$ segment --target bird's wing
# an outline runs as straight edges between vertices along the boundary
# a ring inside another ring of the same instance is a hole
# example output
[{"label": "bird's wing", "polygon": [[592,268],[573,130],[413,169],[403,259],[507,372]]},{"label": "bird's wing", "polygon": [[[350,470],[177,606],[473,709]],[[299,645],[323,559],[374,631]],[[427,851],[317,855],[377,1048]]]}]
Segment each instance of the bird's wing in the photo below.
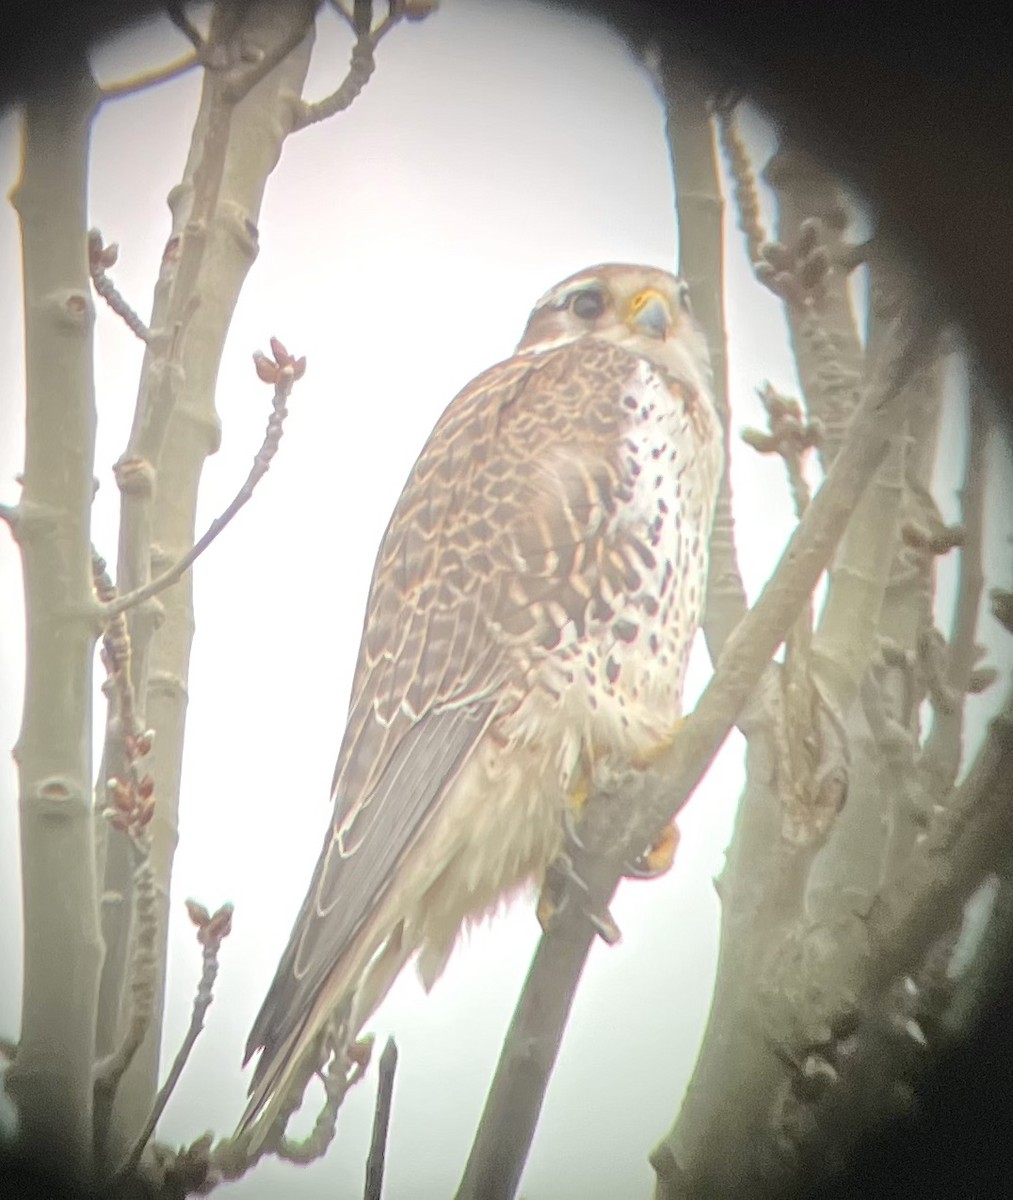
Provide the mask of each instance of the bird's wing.
[{"label": "bird's wing", "polygon": [[309,889],[273,983],[249,1036],[246,1060],[263,1047],[250,1092],[271,1072],[276,1051],[305,1017],[323,983],[388,888],[398,866],[495,715],[497,687],[505,670],[503,646],[491,636],[487,619],[495,610],[501,581],[489,553],[492,534],[479,480],[496,450],[497,413],[520,394],[540,368],[529,360],[511,360],[477,378],[454,402],[437,425],[410,476],[381,543],[373,575],[347,723],[333,782],[335,812]]}]

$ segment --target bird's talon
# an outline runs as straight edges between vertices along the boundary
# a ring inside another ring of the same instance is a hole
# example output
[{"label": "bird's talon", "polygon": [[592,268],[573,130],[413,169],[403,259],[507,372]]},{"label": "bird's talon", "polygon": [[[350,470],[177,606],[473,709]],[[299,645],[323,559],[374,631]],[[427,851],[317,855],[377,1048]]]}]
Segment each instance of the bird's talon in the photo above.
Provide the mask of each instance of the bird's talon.
[{"label": "bird's talon", "polygon": [[629,878],[644,880],[656,879],[668,872],[673,864],[679,840],[678,826],[674,822],[667,826],[656,842],[644,853],[638,856],[624,867],[624,875]]},{"label": "bird's talon", "polygon": [[666,873],[665,869],[651,868],[648,864],[648,854],[638,856],[638,857],[624,865],[623,874],[625,878],[640,880],[651,880],[657,878]]},{"label": "bird's talon", "polygon": [[582,850],[586,847],[577,830],[577,814],[570,805],[564,805],[562,812],[562,820],[565,839],[568,844],[578,850]]},{"label": "bird's talon", "polygon": [[562,851],[550,865],[549,871],[563,880],[570,882],[583,892],[587,893],[589,889],[587,884],[577,871],[570,856]]},{"label": "bird's talon", "polygon": [[553,925],[567,908],[569,901],[566,890],[558,886],[558,882],[550,879],[548,871],[536,907],[536,916],[543,933],[548,933]]},{"label": "bird's talon", "polygon": [[615,945],[621,938],[621,932],[607,907],[603,912],[596,912],[590,909],[585,909],[585,915],[601,938],[609,945]]}]

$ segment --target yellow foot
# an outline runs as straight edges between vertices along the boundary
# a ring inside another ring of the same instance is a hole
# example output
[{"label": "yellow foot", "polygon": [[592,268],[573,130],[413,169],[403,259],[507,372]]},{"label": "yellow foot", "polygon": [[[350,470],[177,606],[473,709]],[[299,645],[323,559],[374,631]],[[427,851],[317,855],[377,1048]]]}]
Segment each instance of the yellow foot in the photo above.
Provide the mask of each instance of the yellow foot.
[{"label": "yellow foot", "polygon": [[577,871],[569,855],[564,850],[552,862],[546,872],[536,911],[543,932],[548,933],[556,920],[571,904],[575,904],[607,944],[613,944],[621,938],[620,932],[607,908],[599,909],[590,903],[587,884]]},{"label": "yellow foot", "polygon": [[582,815],[590,791],[590,773],[585,771],[567,794],[562,809],[562,821],[564,837],[564,845],[571,850],[581,850],[585,847],[577,831],[577,826]]},{"label": "yellow foot", "polygon": [[578,818],[582,813],[588,797],[590,788],[590,774],[585,771],[571,788],[566,797],[566,804],[568,811]]},{"label": "yellow foot", "polygon": [[572,860],[567,852],[562,850],[550,864],[546,872],[535,913],[544,932],[549,926],[558,913],[565,907],[567,900],[567,887],[574,895],[587,894],[587,885],[575,868]]},{"label": "yellow foot", "polygon": [[685,717],[678,719],[668,732],[661,740],[644,752],[634,757],[633,764],[640,769],[646,769],[654,765],[671,747],[675,743],[680,731],[687,721]]},{"label": "yellow foot", "polygon": [[551,924],[566,903],[565,883],[567,878],[580,889],[586,891],[586,886],[576,873],[569,852],[583,850],[583,844],[577,831],[577,825],[589,795],[590,773],[586,770],[581,772],[576,782],[566,795],[561,814],[564,838],[564,848],[547,869],[536,908],[536,915],[543,932],[547,932]]},{"label": "yellow foot", "polygon": [[649,849],[630,864],[625,873],[627,877],[643,879],[655,879],[665,874],[672,868],[680,836],[677,824],[673,821]]},{"label": "yellow foot", "polygon": [[547,932],[558,910],[558,902],[555,894],[556,890],[547,879],[543,884],[536,907],[536,915],[543,932]]},{"label": "yellow foot", "polygon": [[[572,881],[572,887],[569,893],[564,889],[562,877],[555,872],[560,869],[558,860],[549,869],[539,897],[536,913],[543,932],[548,933],[554,921],[567,907],[575,892],[587,891],[587,886],[573,871],[572,864],[561,869],[564,875]],[[583,904],[581,908],[582,913],[606,943],[612,945],[620,940],[622,934],[607,908],[601,911]]]}]

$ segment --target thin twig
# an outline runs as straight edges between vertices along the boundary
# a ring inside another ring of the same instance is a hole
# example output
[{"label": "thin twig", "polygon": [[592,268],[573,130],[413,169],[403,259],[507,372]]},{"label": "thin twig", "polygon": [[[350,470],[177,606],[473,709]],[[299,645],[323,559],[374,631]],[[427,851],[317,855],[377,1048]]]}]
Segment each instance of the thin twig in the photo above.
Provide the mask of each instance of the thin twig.
[{"label": "thin twig", "polygon": [[95,1073],[96,1102],[110,1108],[114,1099],[117,1086],[143,1041],[151,1022],[158,972],[155,944],[158,927],[154,877],[150,860],[150,841],[145,835],[130,838],[137,859],[134,877],[133,908],[135,919],[134,945],[131,957],[129,981],[130,1011],[122,1039],[115,1049],[96,1064]]},{"label": "thin twig", "polygon": [[183,4],[180,0],[170,0],[166,7],[167,15],[175,27],[191,42],[198,56],[203,56],[207,49],[207,44],[203,36],[186,15]]},{"label": "thin twig", "polygon": [[919,311],[897,325],[854,418],[838,458],[792,536],[770,581],[726,644],[713,677],[670,749],[656,761],[654,773],[634,772],[596,788],[587,801],[579,832],[585,848],[573,851],[574,867],[587,886],[587,897],[571,897],[542,938],[517,1005],[458,1194],[458,1200],[503,1200],[514,1195],[531,1143],[541,1106],[594,933],[587,912],[605,913],[627,862],[655,840],[688,800],[825,569],[862,493],[886,454],[890,441],[905,418],[904,406],[896,402],[912,372],[925,360],[935,344],[939,320],[933,311]]},{"label": "thin twig", "polygon": [[[306,1056],[286,1093],[281,1108],[269,1118],[262,1115],[256,1123],[239,1135],[223,1139],[215,1146],[211,1156],[211,1168],[224,1179],[233,1180],[242,1177],[267,1153],[302,1166],[321,1157],[334,1139],[340,1108],[348,1091],[362,1080],[371,1062],[374,1040],[371,1034],[343,1049],[337,1030],[329,1029],[320,1055]],[[309,1136],[303,1140],[289,1139],[284,1133],[290,1119],[301,1106],[307,1086],[315,1075],[323,1083],[325,1098]],[[315,1067],[326,1058],[325,1068]]]},{"label": "thin twig", "polygon": [[822,430],[818,422],[804,420],[801,406],[796,400],[782,395],[768,382],[756,392],[768,416],[769,432],[747,429],[742,432],[742,440],[760,454],[778,454],[784,462],[797,517],[801,518],[810,501],[810,491],[802,466],[807,451],[819,444]]},{"label": "thin twig", "polygon": [[128,1177],[136,1170],[144,1150],[176,1086],[195,1043],[203,1029],[205,1016],[213,998],[213,989],[219,969],[219,955],[223,940],[230,934],[233,909],[232,904],[225,904],[212,915],[206,909],[192,901],[187,901],[188,914],[198,930],[197,937],[203,951],[203,967],[194,1003],[189,1027],[167,1077],[156,1097],[152,1109],[142,1130],[118,1174],[121,1178]]},{"label": "thin twig", "polygon": [[[778,679],[781,695],[772,727],[774,748],[777,756],[776,785],[780,796],[782,833],[792,845],[808,845],[814,850],[824,839],[839,806],[818,801],[824,794],[817,784],[817,773],[830,765],[819,760],[826,740],[816,735],[824,726],[818,715],[827,711],[815,686],[812,667],[813,607],[811,597],[786,634],[783,667]],[[741,439],[759,453],[780,455],[785,468],[797,519],[803,518],[812,496],[803,468],[804,456],[820,441],[820,424],[805,421],[799,401],[779,393],[768,381],[756,391],[767,415],[768,430],[745,429]],[[843,739],[837,739],[825,749],[836,751]],[[842,767],[841,754],[837,754],[837,765]]]},{"label": "thin twig", "polygon": [[150,753],[153,732],[141,730],[137,713],[132,668],[132,647],[128,626],[122,612],[110,611],[117,600],[117,592],[109,574],[105,560],[92,548],[92,562],[93,584],[97,598],[104,607],[105,620],[102,646],[104,662],[108,673],[108,686],[115,698],[114,718],[117,723],[117,730],[134,783],[140,785],[141,777],[138,773],[138,762]]},{"label": "thin twig", "polygon": [[379,1061],[377,1095],[371,1141],[366,1170],[364,1200],[381,1200],[386,1156],[386,1148],[392,1102],[393,1086],[398,1057],[396,1044],[391,1036],[387,1042]]},{"label": "thin twig", "polygon": [[[105,1130],[119,1084],[144,1040],[153,1018],[158,974],[156,943],[158,932],[158,906],[150,852],[149,825],[155,812],[154,779],[144,769],[144,762],[153,747],[153,732],[140,730],[131,670],[131,642],[125,615],[119,614],[107,621],[103,633],[102,657],[109,675],[105,691],[113,696],[112,715],[126,768],[122,777],[110,777],[106,782],[109,803],[103,814],[111,826],[128,837],[135,860],[131,889],[133,941],[129,969],[129,1014],[117,1045],[96,1064],[94,1076],[95,1129]],[[105,562],[92,547],[92,571],[94,591],[101,604],[108,604],[116,599],[116,591]]]},{"label": "thin twig", "polygon": [[[984,535],[984,503],[987,473],[987,451],[990,421],[986,400],[972,388],[968,409],[969,428],[965,474],[961,490],[960,560],[957,591],[944,676],[941,681],[947,693],[957,701],[948,707],[936,705],[922,758],[921,774],[937,796],[952,786],[959,768],[964,716],[964,694],[968,690],[975,665],[975,639],[983,589],[982,547]],[[941,539],[936,546],[930,539],[928,547],[929,552],[944,551],[957,535],[957,531],[945,528],[936,536]]]},{"label": "thin twig", "polygon": [[150,331],[144,322],[125,300],[106,275],[107,269],[116,263],[118,255],[118,246],[114,243],[104,246],[100,231],[92,228],[88,235],[89,268],[94,288],[107,304],[124,322],[141,341],[148,343]]},{"label": "thin twig", "polygon": [[246,480],[226,510],[214,520],[201,538],[170,568],[148,584],[109,603],[103,610],[104,617],[109,620],[144,602],[179,581],[196,560],[215,540],[252,496],[257,485],[267,472],[279,445],[287,412],[286,403],[294,383],[305,372],[305,358],[295,360],[276,339],[271,339],[275,357],[274,363],[259,353],[253,357],[260,377],[275,384],[272,408],[264,440]]},{"label": "thin twig", "polygon": [[806,249],[807,271],[822,259],[827,272],[820,282],[818,304],[799,304],[788,301],[789,281],[784,278],[785,313],[807,413],[822,422],[825,436],[819,452],[824,471],[829,468],[843,439],[851,413],[860,399],[865,353],[857,329],[846,272],[831,267],[848,219],[848,204],[837,179],[795,147],[783,141],[763,170],[763,178],[773,192],[778,214],[776,251],[771,247],[772,260],[792,270],[797,265],[792,254],[784,258],[786,246]]},{"label": "thin twig", "polygon": [[[358,1053],[349,1072],[346,1057],[335,1050],[326,1069],[318,1073],[325,1090],[325,1102],[308,1137],[301,1140],[290,1139],[282,1134],[272,1148],[278,1158],[300,1165],[304,1165],[323,1156],[335,1136],[338,1114],[346,1093],[362,1079],[370,1061],[373,1043],[371,1037],[356,1044]],[[298,1106],[301,1091],[294,1097],[294,1106]],[[287,1122],[287,1116],[279,1123],[282,1129]]]},{"label": "thin twig", "polygon": [[174,79],[202,64],[202,59],[196,51],[192,51],[163,66],[142,72],[112,84],[104,85],[101,89],[101,101],[127,97]]},{"label": "thin twig", "polygon": [[331,95],[316,103],[301,102],[293,119],[293,132],[308,126],[329,118],[349,107],[363,90],[375,70],[374,46],[378,39],[368,34],[356,40],[352,50],[350,68],[344,80]]},{"label": "thin twig", "polygon": [[395,10],[394,6],[392,5],[386,16],[372,33],[371,41],[374,49],[392,28],[396,26],[401,20],[401,13]]},{"label": "thin twig", "polygon": [[739,131],[733,107],[720,107],[717,113],[719,139],[734,185],[734,194],[739,216],[739,227],[746,237],[749,259],[755,264],[762,261],[762,251],[768,240],[763,225],[756,179],[748,151]]},{"label": "thin twig", "polygon": [[[103,629],[102,657],[109,676],[104,689],[113,699],[111,714],[125,767],[124,774],[106,779],[108,803],[102,814],[113,828],[128,837],[134,860],[131,891],[133,940],[128,975],[129,1012],[116,1046],[96,1064],[94,1075],[95,1130],[105,1132],[119,1084],[144,1040],[153,1019],[158,977],[157,941],[159,909],[151,860],[149,826],[155,811],[154,780],[144,769],[144,762],[153,747],[153,732],[140,730],[131,669],[131,642],[125,615],[112,616]],[[92,547],[93,586],[100,603],[109,604],[117,595],[104,561]]]},{"label": "thin twig", "polygon": [[365,38],[371,33],[373,14],[373,0],[353,0],[352,9],[352,26],[357,38]]},{"label": "thin twig", "polygon": [[387,33],[404,19],[421,20],[428,14],[423,5],[416,5],[416,13],[402,0],[390,0],[386,15],[374,31],[372,27],[372,4],[357,3],[354,12],[350,11],[338,0],[331,0],[331,6],[356,34],[356,41],[352,49],[350,67],[346,77],[335,91],[319,102],[309,103],[304,101],[296,106],[292,129],[297,131],[329,118],[349,108],[367,84],[375,69],[374,52]]}]

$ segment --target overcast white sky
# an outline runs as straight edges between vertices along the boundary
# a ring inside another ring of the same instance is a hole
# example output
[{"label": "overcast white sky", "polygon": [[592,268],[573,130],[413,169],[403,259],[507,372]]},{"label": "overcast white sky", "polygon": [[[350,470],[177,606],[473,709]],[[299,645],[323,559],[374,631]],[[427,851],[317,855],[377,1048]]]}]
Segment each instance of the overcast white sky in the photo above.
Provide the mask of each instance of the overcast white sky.
[{"label": "overcast white sky", "polygon": [[[343,722],[373,554],[408,470],[439,413],[470,377],[511,352],[535,298],[573,270],[607,259],[675,266],[676,233],[663,116],[647,76],[608,29],[536,4],[448,0],[432,20],[395,30],[381,47],[376,75],[349,113],[290,138],[268,188],[260,225],[261,252],[236,310],[218,386],[224,446],[207,464],[201,498],[202,526],[230,500],[261,440],[269,393],[253,379],[249,355],[275,333],[310,364],[295,393],[281,453],[250,505],[195,570],[196,618],[179,847],[175,866],[164,1057],[171,1058],[185,1028],[201,960],[181,900],[233,901],[237,909],[206,1031],[160,1127],[169,1143],[230,1130],[245,1101],[242,1047],[305,889],[328,817],[328,786]],[[716,953],[717,906],[711,880],[720,870],[741,777],[741,745],[732,738],[684,815],[677,868],[662,882],[624,885],[613,911],[625,937],[618,947],[595,946],[549,1092],[522,1191],[529,1200],[646,1195],[653,1177],[645,1153],[672,1121],[690,1073],[708,1007]],[[521,903],[460,948],[430,998],[408,972],[373,1022],[380,1043],[393,1031],[400,1046],[386,1193],[390,1200],[449,1196],[458,1181],[510,1014],[538,936],[531,902]],[[138,97],[105,106],[95,125],[90,222],[122,247],[113,278],[138,310],[146,314],[168,225],[165,197],[182,170],[200,85],[194,74]],[[764,380],[796,390],[779,304],[754,284],[730,216],[728,310],[734,428],[761,422],[753,387]],[[113,557],[118,500],[110,469],[125,443],[136,392],[140,345],[98,302],[97,361],[99,416],[94,543]],[[347,1099],[331,1153],[306,1171],[270,1162],[228,1191],[236,1197],[360,1195],[376,1076]],[[751,596],[766,580],[792,524],[781,470],[734,445],[740,560]],[[19,260],[15,214],[0,206],[0,361],[9,364],[0,411],[0,500],[14,502],[23,446]],[[20,942],[15,770],[6,752],[0,762],[0,1031],[18,1029]],[[19,557],[0,529],[0,746],[17,738],[23,658]],[[95,54],[100,79],[123,77],[186,49],[172,28],[157,23]],[[1009,584],[1008,514],[1013,499],[1008,460],[995,448],[1005,478],[990,489],[989,582]],[[307,91],[314,98],[331,91],[346,69],[349,33],[330,18],[322,21]],[[956,400],[946,415],[938,493],[945,515],[954,517],[963,443],[961,405]],[[17,176],[17,123],[0,120],[0,179],[5,191]],[[774,141],[756,117],[747,127],[759,163]],[[698,693],[710,670],[698,651],[689,688]],[[993,697],[971,702],[977,731]]]}]

